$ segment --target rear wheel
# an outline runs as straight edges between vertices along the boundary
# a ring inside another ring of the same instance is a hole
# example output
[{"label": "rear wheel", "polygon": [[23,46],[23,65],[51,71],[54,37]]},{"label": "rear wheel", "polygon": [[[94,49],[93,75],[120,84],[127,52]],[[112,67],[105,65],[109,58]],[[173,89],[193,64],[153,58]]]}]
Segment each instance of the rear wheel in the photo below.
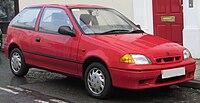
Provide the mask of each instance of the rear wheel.
[{"label": "rear wheel", "polygon": [[26,64],[25,63],[24,57],[21,51],[17,48],[16,48],[12,50],[10,56],[9,60],[10,58],[10,67],[13,74],[17,76],[21,77],[27,74],[29,69],[28,68]]},{"label": "rear wheel", "polygon": [[107,98],[110,94],[112,86],[111,83],[111,79],[106,67],[100,63],[96,62],[92,63],[87,67],[87,68],[85,72],[84,79],[85,86],[87,91],[89,95],[96,98],[103,99]]}]

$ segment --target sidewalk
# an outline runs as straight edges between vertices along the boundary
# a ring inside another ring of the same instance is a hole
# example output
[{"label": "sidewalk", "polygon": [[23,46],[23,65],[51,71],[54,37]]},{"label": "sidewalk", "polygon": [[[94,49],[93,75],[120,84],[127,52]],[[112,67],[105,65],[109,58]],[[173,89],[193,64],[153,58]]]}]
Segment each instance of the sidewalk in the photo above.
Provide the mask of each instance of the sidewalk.
[{"label": "sidewalk", "polygon": [[196,60],[197,67],[196,68],[195,75],[195,79],[191,81],[180,84],[180,86],[183,86],[193,88],[200,89],[200,60]]},{"label": "sidewalk", "polygon": [[196,60],[197,64],[197,67],[195,73],[195,80],[196,80],[200,81],[200,60]]}]

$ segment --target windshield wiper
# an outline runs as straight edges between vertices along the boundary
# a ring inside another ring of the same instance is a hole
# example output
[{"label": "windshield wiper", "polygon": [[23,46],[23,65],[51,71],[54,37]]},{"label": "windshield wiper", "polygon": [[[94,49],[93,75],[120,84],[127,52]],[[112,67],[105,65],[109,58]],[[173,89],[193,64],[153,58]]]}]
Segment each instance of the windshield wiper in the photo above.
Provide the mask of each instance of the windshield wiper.
[{"label": "windshield wiper", "polygon": [[142,30],[132,30],[134,31],[130,31],[129,33],[146,33]]},{"label": "windshield wiper", "polygon": [[101,33],[100,34],[100,35],[109,34],[115,34],[118,33],[116,34],[123,33],[129,33],[129,30],[117,29],[113,30],[111,30]]}]

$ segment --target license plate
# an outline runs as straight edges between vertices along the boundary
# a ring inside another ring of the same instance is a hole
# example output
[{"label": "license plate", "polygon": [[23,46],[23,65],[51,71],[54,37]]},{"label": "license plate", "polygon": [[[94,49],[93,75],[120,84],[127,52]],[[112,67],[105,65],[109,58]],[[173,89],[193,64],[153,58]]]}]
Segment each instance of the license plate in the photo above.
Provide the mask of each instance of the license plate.
[{"label": "license plate", "polygon": [[186,74],[185,71],[185,67],[181,67],[179,68],[175,68],[166,70],[162,70],[162,79],[172,78],[173,77],[182,76]]}]

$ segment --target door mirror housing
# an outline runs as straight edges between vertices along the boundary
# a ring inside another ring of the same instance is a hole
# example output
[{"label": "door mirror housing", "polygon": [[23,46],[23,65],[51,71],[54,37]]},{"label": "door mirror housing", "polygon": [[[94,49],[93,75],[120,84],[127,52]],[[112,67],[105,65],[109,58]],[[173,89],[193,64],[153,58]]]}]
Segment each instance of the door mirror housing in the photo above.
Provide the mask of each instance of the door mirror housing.
[{"label": "door mirror housing", "polygon": [[61,26],[60,28],[59,26],[58,33],[65,35],[68,35],[74,37],[76,36],[75,32],[72,30],[71,29],[69,26]]},{"label": "door mirror housing", "polygon": [[140,30],[141,28],[141,26],[140,25],[136,25],[136,28],[137,26]]}]

